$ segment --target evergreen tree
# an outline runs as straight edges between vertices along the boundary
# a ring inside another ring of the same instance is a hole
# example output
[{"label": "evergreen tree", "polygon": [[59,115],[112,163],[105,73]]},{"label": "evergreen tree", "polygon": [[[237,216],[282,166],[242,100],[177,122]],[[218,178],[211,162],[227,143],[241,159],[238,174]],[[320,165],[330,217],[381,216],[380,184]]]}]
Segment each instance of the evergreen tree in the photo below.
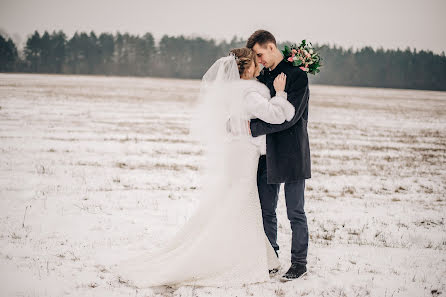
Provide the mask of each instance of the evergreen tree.
[{"label": "evergreen tree", "polygon": [[28,68],[31,72],[40,72],[41,58],[41,40],[40,35],[36,30],[33,35],[28,38],[26,44],[24,51],[27,64]]},{"label": "evergreen tree", "polygon": [[18,61],[18,54],[17,49],[13,41],[12,41],[9,37],[7,41],[1,34],[0,37],[0,72],[8,72],[15,71],[16,69],[16,64]]},{"label": "evergreen tree", "polygon": [[114,38],[112,34],[103,33],[99,36],[98,41],[98,43],[100,55],[100,59],[98,67],[98,71],[99,73],[108,74],[112,74],[113,72],[113,56],[115,49],[115,45]]},{"label": "evergreen tree", "polygon": [[57,32],[53,32],[51,36],[50,35],[51,43],[51,51],[52,57],[51,61],[52,65],[52,72],[57,73],[62,73],[63,71],[63,66],[65,62],[66,56],[66,42],[67,44],[66,35],[61,31]]}]

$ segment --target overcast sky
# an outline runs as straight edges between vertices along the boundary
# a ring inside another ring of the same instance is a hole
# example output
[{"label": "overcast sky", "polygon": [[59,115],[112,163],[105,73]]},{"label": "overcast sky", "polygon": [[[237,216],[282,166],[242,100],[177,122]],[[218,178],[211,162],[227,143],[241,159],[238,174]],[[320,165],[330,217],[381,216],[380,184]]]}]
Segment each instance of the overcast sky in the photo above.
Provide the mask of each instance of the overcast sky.
[{"label": "overcast sky", "polygon": [[62,29],[70,38],[75,31],[114,32],[118,31],[139,34],[150,32],[158,39],[164,34],[173,35],[199,36],[230,40],[235,35],[246,39],[255,30],[261,28],[271,31],[279,41],[299,41],[306,38],[314,43],[326,43],[356,48],[368,45],[378,47],[403,49],[407,47],[432,50],[437,53],[446,52],[446,0],[320,0],[316,1],[226,0],[221,1],[203,0],[118,0],[0,0],[0,29],[7,32],[10,36],[19,35],[24,39],[35,30],[42,32]]}]

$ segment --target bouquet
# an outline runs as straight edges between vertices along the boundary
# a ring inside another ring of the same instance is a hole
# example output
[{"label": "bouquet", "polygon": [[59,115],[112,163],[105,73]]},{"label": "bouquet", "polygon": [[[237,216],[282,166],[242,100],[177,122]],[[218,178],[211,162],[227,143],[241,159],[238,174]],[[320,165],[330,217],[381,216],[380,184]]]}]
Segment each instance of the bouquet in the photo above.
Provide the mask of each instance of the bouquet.
[{"label": "bouquet", "polygon": [[286,60],[306,72],[314,75],[320,72],[319,68],[323,65],[320,63],[321,59],[320,55],[314,50],[311,43],[307,43],[306,40],[302,40],[301,44],[299,46],[293,45],[289,46],[285,45],[284,49],[282,52]]}]

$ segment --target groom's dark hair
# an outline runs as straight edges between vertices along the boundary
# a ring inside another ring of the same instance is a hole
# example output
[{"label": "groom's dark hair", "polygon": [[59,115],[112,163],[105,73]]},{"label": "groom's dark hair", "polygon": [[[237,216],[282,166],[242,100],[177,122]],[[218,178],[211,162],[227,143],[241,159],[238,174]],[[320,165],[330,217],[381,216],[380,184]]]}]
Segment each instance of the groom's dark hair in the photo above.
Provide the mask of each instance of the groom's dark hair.
[{"label": "groom's dark hair", "polygon": [[251,49],[253,48],[255,44],[260,44],[258,45],[263,46],[267,43],[270,42],[276,45],[276,40],[274,36],[269,32],[265,30],[257,30],[250,36],[246,44],[246,47]]}]

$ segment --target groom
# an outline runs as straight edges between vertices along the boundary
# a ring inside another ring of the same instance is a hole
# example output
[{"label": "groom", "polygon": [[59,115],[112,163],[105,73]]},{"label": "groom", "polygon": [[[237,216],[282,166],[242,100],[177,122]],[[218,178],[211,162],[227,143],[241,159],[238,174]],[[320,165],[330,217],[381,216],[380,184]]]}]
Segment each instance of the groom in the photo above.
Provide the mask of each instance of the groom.
[{"label": "groom", "polygon": [[272,98],[275,94],[273,80],[282,72],[286,74],[287,80],[285,89],[288,100],[295,108],[295,116],[291,121],[280,124],[270,124],[258,119],[250,120],[250,130],[253,137],[266,134],[266,156],[262,155],[259,160],[257,179],[258,190],[261,204],[264,229],[267,236],[276,253],[279,248],[277,241],[277,225],[276,210],[280,185],[284,182],[284,187],[288,218],[291,224],[292,234],[291,257],[291,266],[282,278],[286,280],[296,279],[306,274],[308,243],[308,232],[307,221],[304,209],[304,199],[305,179],[311,178],[310,150],[307,130],[309,91],[307,73],[297,67],[293,66],[286,61],[277,47],[275,38],[270,32],[263,30],[258,30],[249,37],[246,46],[256,53],[258,62],[265,66],[257,79],[269,88]]}]

